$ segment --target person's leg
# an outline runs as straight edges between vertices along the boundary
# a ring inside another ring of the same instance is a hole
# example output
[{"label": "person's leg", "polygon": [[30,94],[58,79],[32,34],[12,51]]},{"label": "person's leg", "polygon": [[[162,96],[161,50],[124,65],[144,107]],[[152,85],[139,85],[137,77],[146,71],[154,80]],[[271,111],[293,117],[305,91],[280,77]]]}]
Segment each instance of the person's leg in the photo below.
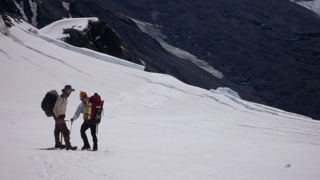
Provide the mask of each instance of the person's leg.
[{"label": "person's leg", "polygon": [[70,147],[69,148],[71,147],[70,138],[70,132],[66,125],[65,121],[64,123],[58,124],[58,125],[60,128],[61,132],[63,135],[65,141],[66,147]]},{"label": "person's leg", "polygon": [[61,132],[60,128],[56,122],[55,125],[54,133],[55,143],[55,147],[57,148],[61,148],[62,144],[61,145],[60,137],[59,137]]},{"label": "person's leg", "polygon": [[90,127],[86,122],[83,122],[83,123],[80,130],[81,136],[81,137],[83,140],[84,145],[82,149],[82,150],[86,149],[90,149],[90,145],[87,138],[86,133],[85,134],[86,130]]},{"label": "person's leg", "polygon": [[98,148],[98,143],[97,145],[98,140],[96,135],[96,131],[97,125],[92,125],[90,126],[91,132],[91,133],[93,141],[93,149],[95,152]]}]

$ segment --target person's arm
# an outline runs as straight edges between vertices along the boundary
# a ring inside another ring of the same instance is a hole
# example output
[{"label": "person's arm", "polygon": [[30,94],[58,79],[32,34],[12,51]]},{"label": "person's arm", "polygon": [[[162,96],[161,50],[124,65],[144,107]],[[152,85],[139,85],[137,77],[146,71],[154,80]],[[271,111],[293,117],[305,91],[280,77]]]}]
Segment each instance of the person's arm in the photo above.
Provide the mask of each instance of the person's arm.
[{"label": "person's arm", "polygon": [[75,121],[80,115],[83,111],[83,105],[85,104],[82,103],[80,104],[78,105],[80,106],[78,106],[76,111],[73,117],[73,118],[70,119],[73,121]]}]

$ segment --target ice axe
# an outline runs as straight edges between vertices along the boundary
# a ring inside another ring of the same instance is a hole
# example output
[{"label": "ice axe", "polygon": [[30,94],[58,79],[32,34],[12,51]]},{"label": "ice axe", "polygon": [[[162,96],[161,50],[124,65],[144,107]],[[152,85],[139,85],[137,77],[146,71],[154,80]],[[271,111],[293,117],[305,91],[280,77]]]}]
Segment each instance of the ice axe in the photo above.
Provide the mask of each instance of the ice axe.
[{"label": "ice axe", "polygon": [[73,120],[66,120],[71,122],[70,131],[70,140],[71,138],[71,133],[73,122]]},{"label": "ice axe", "polygon": [[70,122],[71,122],[70,131],[70,140],[71,138],[71,132],[72,128],[73,120],[65,120],[63,121]]}]

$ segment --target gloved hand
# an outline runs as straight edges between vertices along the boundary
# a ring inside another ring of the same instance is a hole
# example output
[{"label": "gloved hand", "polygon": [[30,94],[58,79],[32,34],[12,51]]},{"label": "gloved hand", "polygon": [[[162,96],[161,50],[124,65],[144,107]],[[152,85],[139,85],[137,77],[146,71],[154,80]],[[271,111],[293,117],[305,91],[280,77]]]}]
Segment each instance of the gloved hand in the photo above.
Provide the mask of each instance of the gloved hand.
[{"label": "gloved hand", "polygon": [[55,119],[58,124],[62,124],[66,122],[64,120],[65,116],[64,113],[63,115],[60,115]]},{"label": "gloved hand", "polygon": [[64,119],[58,118],[55,119],[56,123],[61,124],[65,123]]},{"label": "gloved hand", "polygon": [[61,114],[63,115],[60,115],[56,118],[64,120],[65,118],[65,114]]}]

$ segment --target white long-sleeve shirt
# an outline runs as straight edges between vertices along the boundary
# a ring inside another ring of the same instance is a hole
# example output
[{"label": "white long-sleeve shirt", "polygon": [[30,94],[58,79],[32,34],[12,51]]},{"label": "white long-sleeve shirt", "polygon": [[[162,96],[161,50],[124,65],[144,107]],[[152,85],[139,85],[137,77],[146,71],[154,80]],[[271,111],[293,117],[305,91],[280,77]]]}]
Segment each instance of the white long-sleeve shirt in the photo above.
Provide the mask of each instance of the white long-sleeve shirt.
[{"label": "white long-sleeve shirt", "polygon": [[53,111],[56,117],[58,117],[62,115],[65,115],[67,108],[68,101],[67,100],[67,96],[63,94],[59,96],[56,101]]},{"label": "white long-sleeve shirt", "polygon": [[73,117],[74,122],[80,115],[80,114],[85,112],[85,110],[86,104],[83,102],[81,102],[77,108],[77,109]]}]

